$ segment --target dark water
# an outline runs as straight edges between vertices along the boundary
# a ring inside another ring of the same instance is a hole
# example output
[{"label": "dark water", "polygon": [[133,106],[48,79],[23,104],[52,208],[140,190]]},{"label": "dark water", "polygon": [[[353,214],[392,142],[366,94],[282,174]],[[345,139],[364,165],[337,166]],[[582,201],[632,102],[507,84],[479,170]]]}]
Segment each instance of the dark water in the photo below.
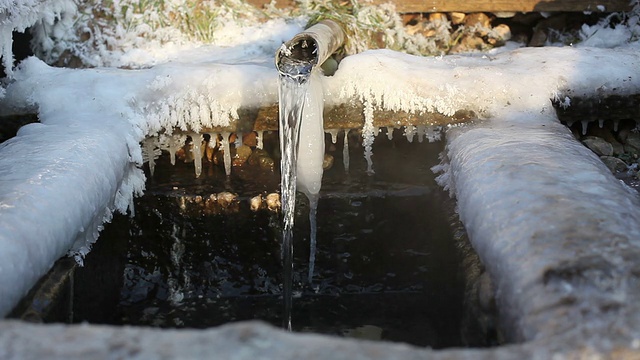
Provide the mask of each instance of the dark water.
[{"label": "dark water", "polygon": [[[393,142],[380,135],[374,147],[375,176],[365,175],[366,164],[361,155],[361,147],[351,146],[351,172],[347,175],[339,162],[343,148],[328,144],[328,152],[336,155],[336,163],[325,174],[317,216],[318,238],[314,282],[308,284],[309,234],[308,204],[299,196],[294,233],[293,330],[398,341],[439,348],[464,345],[460,337],[465,297],[464,276],[450,225],[450,200],[435,184],[429,168],[436,164],[442,143],[409,143],[397,136]],[[231,179],[219,180],[224,171],[206,163],[201,178],[194,179],[192,164],[177,164],[175,168],[167,167],[168,159],[161,158],[144,197],[137,200],[135,217],[118,216],[104,231],[99,241],[85,261],[85,267],[76,271],[73,318],[77,322],[204,328],[239,320],[260,319],[278,326],[282,323],[282,267],[279,238],[281,231],[279,216],[267,210],[251,211],[247,199],[256,192],[275,191],[278,182],[265,179],[278,174],[246,175],[251,169],[235,169]],[[205,211],[189,198],[236,188],[241,202],[225,211]]]}]

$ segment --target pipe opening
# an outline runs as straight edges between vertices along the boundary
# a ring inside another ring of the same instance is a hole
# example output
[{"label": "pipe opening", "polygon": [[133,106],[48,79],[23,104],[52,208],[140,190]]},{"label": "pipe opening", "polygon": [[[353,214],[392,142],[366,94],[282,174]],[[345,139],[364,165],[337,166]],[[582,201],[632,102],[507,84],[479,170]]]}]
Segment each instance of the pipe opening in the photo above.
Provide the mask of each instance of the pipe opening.
[{"label": "pipe opening", "polygon": [[295,36],[289,41],[283,44],[276,53],[276,66],[280,75],[294,79],[299,83],[304,83],[310,74],[317,66],[321,65],[344,44],[345,36],[341,26],[335,22],[330,20],[323,20]]},{"label": "pipe opening", "polygon": [[295,78],[307,77],[318,63],[318,46],[316,41],[309,36],[304,36],[288,46],[284,43],[280,50],[280,56],[277,65],[279,73],[283,75]]}]

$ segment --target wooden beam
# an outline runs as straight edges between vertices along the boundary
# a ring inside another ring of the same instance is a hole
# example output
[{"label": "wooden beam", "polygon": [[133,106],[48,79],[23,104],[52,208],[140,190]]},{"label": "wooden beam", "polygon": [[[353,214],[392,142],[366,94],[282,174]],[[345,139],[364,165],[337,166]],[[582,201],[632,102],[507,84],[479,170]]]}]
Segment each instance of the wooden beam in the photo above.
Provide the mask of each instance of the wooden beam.
[{"label": "wooden beam", "polygon": [[629,4],[630,0],[598,0],[594,1],[588,0],[520,0],[516,1],[506,0],[373,0],[374,4],[392,3],[395,4],[397,12],[404,13],[445,12],[461,12],[465,13],[482,12],[581,12],[585,11],[600,12],[609,12],[628,11],[632,8]]}]

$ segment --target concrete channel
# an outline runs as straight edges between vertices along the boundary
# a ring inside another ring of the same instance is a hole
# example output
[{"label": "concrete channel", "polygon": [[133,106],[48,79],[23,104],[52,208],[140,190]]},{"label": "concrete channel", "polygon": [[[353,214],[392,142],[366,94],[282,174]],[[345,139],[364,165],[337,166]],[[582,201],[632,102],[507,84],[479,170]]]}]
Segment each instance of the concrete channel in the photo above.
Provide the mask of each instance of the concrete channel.
[{"label": "concrete channel", "polygon": [[[212,358],[238,359],[249,358],[373,359],[394,358],[472,359],[555,358],[603,358],[630,359],[640,357],[640,321],[638,317],[640,234],[640,199],[617,180],[595,155],[575,139],[567,127],[557,122],[540,122],[521,114],[521,118],[504,121],[472,121],[464,126],[450,128],[445,136],[449,178],[439,180],[457,198],[460,218],[469,231],[469,239],[490,274],[496,290],[501,332],[506,344],[492,348],[431,350],[408,345],[342,339],[320,335],[286,333],[261,322],[243,322],[205,330],[186,329],[164,330],[141,327],[92,325],[32,324],[27,321],[41,321],[44,313],[55,313],[55,306],[64,306],[69,287],[73,285],[73,261],[66,259],[35,287],[41,292],[40,299],[20,314],[24,321],[8,320],[0,321],[0,357],[4,359],[53,358]],[[496,196],[495,187],[508,188],[509,197]],[[568,172],[575,182],[565,182]],[[506,147],[509,151],[496,151],[496,147]],[[379,126],[398,125],[394,121]],[[41,301],[58,297],[60,301]]]}]

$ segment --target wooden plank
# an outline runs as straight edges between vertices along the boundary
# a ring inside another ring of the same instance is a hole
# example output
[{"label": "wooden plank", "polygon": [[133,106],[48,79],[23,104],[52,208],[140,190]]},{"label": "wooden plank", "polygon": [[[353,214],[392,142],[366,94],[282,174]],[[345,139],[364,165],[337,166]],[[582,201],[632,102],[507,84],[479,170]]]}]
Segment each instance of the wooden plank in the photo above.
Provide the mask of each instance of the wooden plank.
[{"label": "wooden plank", "polygon": [[600,12],[609,12],[628,11],[632,8],[629,4],[630,0],[599,0],[595,1],[575,0],[521,0],[517,1],[503,0],[386,0],[372,0],[376,4],[391,3],[395,4],[397,12],[404,13],[443,12],[461,12],[465,13],[480,12],[581,12],[585,11]]}]

